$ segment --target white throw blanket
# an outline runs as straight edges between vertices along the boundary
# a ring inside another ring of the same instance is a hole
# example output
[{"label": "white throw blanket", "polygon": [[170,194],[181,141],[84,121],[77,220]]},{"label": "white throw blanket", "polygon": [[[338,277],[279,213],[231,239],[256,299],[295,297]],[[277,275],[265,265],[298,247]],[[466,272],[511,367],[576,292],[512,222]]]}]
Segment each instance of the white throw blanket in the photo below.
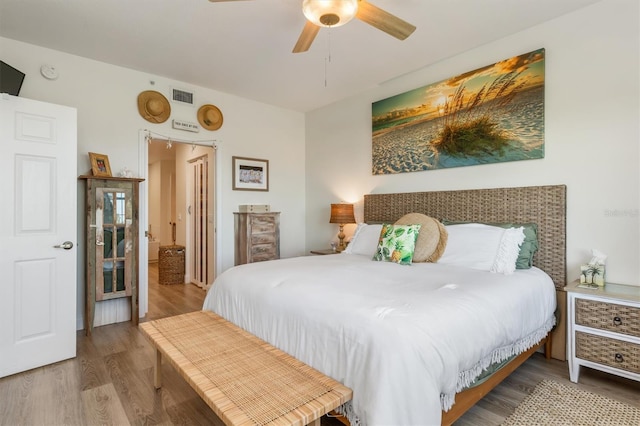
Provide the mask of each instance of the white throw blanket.
[{"label": "white throw blanket", "polygon": [[501,361],[532,346],[544,337],[554,324],[555,290],[552,280],[540,269],[518,270],[512,276],[430,263],[406,265],[372,261],[366,256],[342,254],[338,255],[301,257],[249,264],[231,268],[219,276],[208,293],[203,308],[214,312],[354,390],[353,400],[341,408],[354,425],[440,425],[442,409],[448,410],[453,403],[455,393],[466,386],[491,363]]}]

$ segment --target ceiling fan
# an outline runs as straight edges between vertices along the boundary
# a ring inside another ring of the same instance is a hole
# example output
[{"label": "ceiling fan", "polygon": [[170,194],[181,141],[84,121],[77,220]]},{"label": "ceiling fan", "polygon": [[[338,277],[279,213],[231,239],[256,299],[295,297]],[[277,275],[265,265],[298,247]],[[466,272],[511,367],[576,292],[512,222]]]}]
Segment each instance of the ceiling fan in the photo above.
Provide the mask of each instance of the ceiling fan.
[{"label": "ceiling fan", "polygon": [[[307,52],[321,27],[337,27],[345,24],[355,17],[356,18],[398,39],[403,40],[413,33],[415,26],[364,0],[302,0],[302,9],[307,21],[293,49],[293,53]],[[242,1],[240,0],[209,0],[214,2]]]}]

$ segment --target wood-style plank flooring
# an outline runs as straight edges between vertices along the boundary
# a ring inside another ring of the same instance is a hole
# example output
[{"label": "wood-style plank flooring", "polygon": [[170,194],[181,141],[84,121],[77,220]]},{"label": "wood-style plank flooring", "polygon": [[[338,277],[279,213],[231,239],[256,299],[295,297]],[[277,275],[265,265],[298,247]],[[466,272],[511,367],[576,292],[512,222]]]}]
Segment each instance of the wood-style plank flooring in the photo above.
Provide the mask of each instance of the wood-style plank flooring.
[{"label": "wood-style plank flooring", "polygon": [[[87,338],[82,330],[78,332],[76,358],[0,379],[0,425],[141,425],[145,424],[218,425],[222,423],[192,389],[169,365],[163,364],[163,387],[157,391],[153,389],[153,366],[154,352],[137,328],[127,322],[95,328],[92,338]],[[569,384],[567,363],[555,360],[547,361],[542,355],[536,354],[460,419],[455,425],[499,425],[543,378],[550,378]],[[200,310],[206,292],[192,285],[179,285],[163,286],[157,284],[157,267],[150,265],[149,310],[145,321]],[[640,407],[640,383],[583,368],[578,387],[594,392],[603,394]],[[322,419],[325,426],[338,424],[336,420]]]}]

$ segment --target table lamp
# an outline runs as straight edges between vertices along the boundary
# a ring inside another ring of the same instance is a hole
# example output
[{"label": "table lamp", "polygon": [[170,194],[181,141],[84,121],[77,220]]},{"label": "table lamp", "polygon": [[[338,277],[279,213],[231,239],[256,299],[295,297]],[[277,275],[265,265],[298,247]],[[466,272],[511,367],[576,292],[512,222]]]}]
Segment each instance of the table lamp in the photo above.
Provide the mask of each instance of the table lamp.
[{"label": "table lamp", "polygon": [[343,204],[331,204],[331,215],[329,223],[334,223],[339,224],[339,232],[338,236],[339,240],[339,244],[336,250],[337,252],[341,252],[347,247],[344,243],[345,233],[344,235],[343,229],[345,224],[356,223],[354,215],[354,205],[342,203]]}]

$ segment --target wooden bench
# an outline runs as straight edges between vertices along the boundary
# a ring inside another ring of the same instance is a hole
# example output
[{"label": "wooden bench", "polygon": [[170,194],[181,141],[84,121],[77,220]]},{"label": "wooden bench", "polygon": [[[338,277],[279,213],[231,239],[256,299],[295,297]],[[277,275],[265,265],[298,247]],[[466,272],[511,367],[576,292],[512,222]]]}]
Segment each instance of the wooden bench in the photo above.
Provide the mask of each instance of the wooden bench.
[{"label": "wooden bench", "polygon": [[211,312],[199,311],[139,324],[139,328],[156,349],[154,384],[156,389],[161,387],[161,364],[163,355],[226,425],[300,425],[309,424],[320,425],[320,418],[325,414],[352,399],[352,391],[348,388]]}]

